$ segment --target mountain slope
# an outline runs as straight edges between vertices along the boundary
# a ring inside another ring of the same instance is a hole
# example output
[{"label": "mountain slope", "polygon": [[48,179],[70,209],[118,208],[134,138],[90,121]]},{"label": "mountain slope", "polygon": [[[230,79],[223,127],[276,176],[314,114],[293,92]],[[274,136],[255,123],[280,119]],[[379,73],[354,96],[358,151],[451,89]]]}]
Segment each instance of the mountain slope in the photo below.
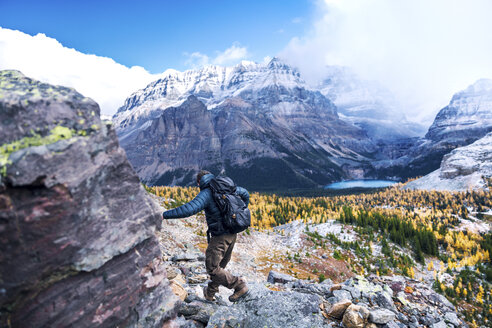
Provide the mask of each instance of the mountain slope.
[{"label": "mountain slope", "polygon": [[455,148],[468,145],[483,137],[492,130],[492,80],[481,79],[476,82],[465,90],[457,93],[452,98],[449,105],[440,110],[424,138],[416,141],[415,145],[408,149],[406,154],[395,160],[384,160],[373,164],[380,175],[392,176],[399,175],[405,178],[427,174],[439,168],[444,155],[448,154]]},{"label": "mountain slope", "polygon": [[339,119],[336,108],[330,100],[317,91],[310,89],[295,70],[274,58],[268,65],[264,65],[245,62],[231,68],[212,66],[196,71],[176,72],[133,94],[115,116],[114,120],[121,144],[126,150],[129,158],[142,180],[149,184],[188,184],[193,182],[192,176],[199,168],[208,168],[217,173],[223,171],[248,187],[267,189],[302,187],[311,187],[348,177],[364,168],[377,149],[363,130]]},{"label": "mountain slope", "polygon": [[419,179],[409,182],[406,186],[406,188],[416,189],[437,190],[464,191],[471,189],[482,189],[488,186],[486,179],[492,178],[492,132],[484,137],[467,146],[457,148],[445,155],[439,169]]}]

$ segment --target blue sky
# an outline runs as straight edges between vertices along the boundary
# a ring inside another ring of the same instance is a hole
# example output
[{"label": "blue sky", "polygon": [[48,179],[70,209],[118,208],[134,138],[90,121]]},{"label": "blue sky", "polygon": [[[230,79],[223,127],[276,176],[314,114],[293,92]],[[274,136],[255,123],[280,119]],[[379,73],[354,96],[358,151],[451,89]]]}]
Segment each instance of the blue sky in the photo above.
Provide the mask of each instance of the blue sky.
[{"label": "blue sky", "polygon": [[182,70],[189,67],[189,54],[196,52],[212,57],[230,47],[234,44],[248,49],[248,58],[260,62],[264,57],[276,55],[293,37],[303,35],[315,10],[313,2],[308,0],[246,1],[192,1],[188,0],[172,1],[91,1],[46,1],[0,0],[0,26],[33,35],[42,33],[61,42],[65,47],[72,48],[84,53],[113,58],[117,62],[129,67],[136,65],[143,67],[152,73],[159,73],[168,68]]}]

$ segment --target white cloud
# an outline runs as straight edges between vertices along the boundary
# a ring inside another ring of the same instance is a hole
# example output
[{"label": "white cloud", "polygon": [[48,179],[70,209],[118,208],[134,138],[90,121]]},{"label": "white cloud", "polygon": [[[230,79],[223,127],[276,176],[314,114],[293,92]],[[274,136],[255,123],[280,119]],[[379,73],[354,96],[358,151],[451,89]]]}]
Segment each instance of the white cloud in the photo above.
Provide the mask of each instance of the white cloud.
[{"label": "white cloud", "polygon": [[92,98],[100,105],[102,114],[109,115],[114,114],[132,92],[143,87],[160,76],[151,74],[141,67],[135,66],[129,68],[116,62],[110,58],[85,54],[65,47],[56,40],[43,34],[32,36],[21,32],[0,27],[0,69],[14,69],[19,70],[25,75],[48,83],[72,87],[84,95]]},{"label": "white cloud", "polygon": [[185,61],[185,65],[194,68],[202,67],[210,64],[210,60],[208,56],[199,52],[194,52],[190,54],[185,52],[184,54],[187,58]]},{"label": "white cloud", "polygon": [[248,53],[246,47],[242,47],[238,44],[233,44],[231,47],[222,52],[219,52],[215,58],[213,62],[218,65],[227,65],[234,64],[238,62],[243,59],[245,59],[248,57]]},{"label": "white cloud", "polygon": [[249,54],[246,47],[242,47],[239,43],[235,43],[230,47],[221,52],[217,51],[215,57],[211,58],[207,55],[199,52],[187,53],[183,53],[187,58],[185,61],[185,65],[194,68],[202,67],[211,64],[225,66],[237,64],[240,61],[249,57]]},{"label": "white cloud", "polygon": [[392,90],[401,101],[408,117],[416,119],[432,119],[436,111],[448,103],[452,94],[479,79],[492,77],[492,21],[489,16],[492,11],[492,1],[484,0],[471,0],[467,1],[455,0],[404,0],[400,1],[388,0],[326,0],[317,2],[319,16],[314,20],[311,31],[299,38],[293,38],[280,55],[289,62],[297,66],[308,80],[316,81],[322,77],[323,65],[348,65],[364,78],[380,81],[384,85]]}]

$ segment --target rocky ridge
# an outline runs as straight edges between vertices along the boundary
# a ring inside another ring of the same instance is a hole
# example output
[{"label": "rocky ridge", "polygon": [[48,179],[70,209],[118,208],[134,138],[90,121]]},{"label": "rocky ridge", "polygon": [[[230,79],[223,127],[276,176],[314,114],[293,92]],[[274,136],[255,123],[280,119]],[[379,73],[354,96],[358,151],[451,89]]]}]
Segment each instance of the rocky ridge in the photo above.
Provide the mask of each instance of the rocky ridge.
[{"label": "rocky ridge", "polygon": [[405,188],[418,189],[428,189],[458,191],[464,191],[472,189],[483,189],[488,187],[488,179],[492,179],[492,132],[484,137],[467,146],[457,148],[444,156],[441,165],[439,169],[423,177],[406,184]]},{"label": "rocky ridge", "polygon": [[155,232],[161,226],[161,215],[155,202],[145,192],[118,142],[115,132],[109,122],[100,122],[98,104],[72,89],[43,83],[26,77],[17,71],[0,71],[0,173],[0,327],[113,327],[117,326],[138,327],[159,327],[175,316],[179,300],[172,292],[160,259],[161,254]]},{"label": "rocky ridge", "polygon": [[[492,80],[480,79],[466,89],[455,94],[450,101],[449,105],[440,110],[424,138],[418,139],[398,158],[388,159],[372,162],[375,169],[382,176],[390,177],[400,175],[404,178],[425,175],[438,169],[444,156],[456,148],[468,145],[483,137],[492,130]],[[401,172],[408,172],[405,174],[401,175]]]}]

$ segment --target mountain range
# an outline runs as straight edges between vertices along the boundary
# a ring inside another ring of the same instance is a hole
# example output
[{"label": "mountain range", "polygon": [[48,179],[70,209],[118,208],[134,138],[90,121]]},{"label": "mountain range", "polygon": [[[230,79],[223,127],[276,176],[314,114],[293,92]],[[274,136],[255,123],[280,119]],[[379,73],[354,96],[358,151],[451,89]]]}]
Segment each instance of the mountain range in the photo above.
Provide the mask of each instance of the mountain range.
[{"label": "mountain range", "polygon": [[258,190],[316,187],[335,181],[357,178],[380,178],[403,179],[428,173],[438,168],[443,156],[454,148],[472,143],[491,130],[491,80],[481,80],[453,97],[449,105],[442,109],[423,138],[422,127],[407,120],[398,109],[398,105],[391,93],[376,83],[360,80],[349,69],[335,66],[326,68],[326,78],[315,87],[305,82],[298,71],[277,58],[273,58],[268,64],[261,64],[244,61],[233,67],[212,66],[181,72],[169,69],[163,77],[131,95],[113,118],[121,145],[142,181],[150,185],[189,185],[193,183],[193,176],[200,168],[230,175],[237,183]]}]

